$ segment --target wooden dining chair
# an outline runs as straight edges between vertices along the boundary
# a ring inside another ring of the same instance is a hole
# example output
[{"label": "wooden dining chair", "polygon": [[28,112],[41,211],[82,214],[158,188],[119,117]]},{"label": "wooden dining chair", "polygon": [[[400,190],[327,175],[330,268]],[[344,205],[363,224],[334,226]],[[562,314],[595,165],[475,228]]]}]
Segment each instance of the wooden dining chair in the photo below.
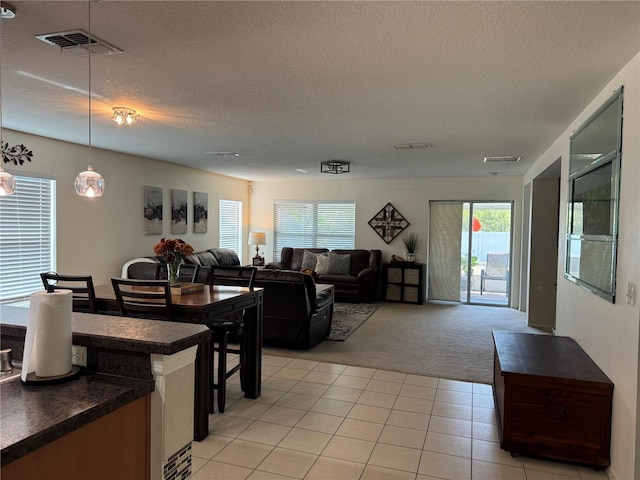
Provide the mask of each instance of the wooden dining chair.
[{"label": "wooden dining chair", "polygon": [[[200,266],[196,264],[180,264],[179,279],[182,282],[196,283],[200,272]],[[168,276],[168,268],[166,263],[156,263],[156,269],[155,276],[156,280],[167,280]]]},{"label": "wooden dining chair", "polygon": [[96,300],[92,276],[88,275],[69,275],[59,274],[55,272],[48,272],[40,274],[45,290],[71,290],[73,299],[73,311],[95,313],[97,312]]},{"label": "wooden dining chair", "polygon": [[172,303],[170,285],[166,280],[140,280],[117,278],[112,278],[111,280],[120,311],[122,316],[163,320],[172,321]]},{"label": "wooden dining chair", "polygon": [[[207,324],[212,332],[212,346],[210,350],[210,361],[213,369],[215,369],[215,355],[218,354],[216,382],[213,373],[210,380],[211,393],[209,409],[210,413],[214,413],[214,391],[217,390],[218,413],[223,413],[225,409],[226,391],[226,380],[239,370],[241,386],[243,388],[243,372],[245,365],[246,337],[242,335],[244,324],[243,318],[244,312],[235,315],[221,318],[209,318]],[[229,266],[210,266],[209,283],[213,286],[241,286],[248,287],[253,290],[257,269],[253,267]],[[232,368],[227,370],[227,353],[239,354],[239,363]],[[240,348],[229,348],[228,344],[231,334],[239,340]]]}]

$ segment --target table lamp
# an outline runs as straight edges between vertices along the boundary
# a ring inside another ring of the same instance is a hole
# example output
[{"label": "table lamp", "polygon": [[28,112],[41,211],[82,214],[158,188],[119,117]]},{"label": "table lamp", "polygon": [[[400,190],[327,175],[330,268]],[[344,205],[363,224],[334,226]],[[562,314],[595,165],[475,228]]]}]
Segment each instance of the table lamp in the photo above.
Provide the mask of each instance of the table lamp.
[{"label": "table lamp", "polygon": [[256,254],[253,260],[253,265],[264,265],[264,260],[259,254],[259,247],[262,245],[266,245],[266,234],[263,232],[249,232],[248,245],[255,245],[256,250]]}]

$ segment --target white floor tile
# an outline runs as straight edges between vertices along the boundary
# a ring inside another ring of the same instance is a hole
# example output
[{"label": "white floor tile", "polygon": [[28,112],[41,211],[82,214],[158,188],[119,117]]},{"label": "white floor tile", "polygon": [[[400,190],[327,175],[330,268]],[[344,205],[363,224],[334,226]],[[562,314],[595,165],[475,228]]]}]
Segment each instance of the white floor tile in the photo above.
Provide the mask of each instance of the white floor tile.
[{"label": "white floor tile", "polygon": [[499,437],[491,385],[464,382],[389,371],[265,355],[263,359],[262,396],[256,400],[244,399],[237,374],[229,380],[226,413],[209,415],[210,436],[203,441],[192,443],[192,479],[197,480],[219,479],[288,480],[296,478],[307,480],[479,480],[607,480],[606,472],[573,465],[513,456],[499,447]]}]

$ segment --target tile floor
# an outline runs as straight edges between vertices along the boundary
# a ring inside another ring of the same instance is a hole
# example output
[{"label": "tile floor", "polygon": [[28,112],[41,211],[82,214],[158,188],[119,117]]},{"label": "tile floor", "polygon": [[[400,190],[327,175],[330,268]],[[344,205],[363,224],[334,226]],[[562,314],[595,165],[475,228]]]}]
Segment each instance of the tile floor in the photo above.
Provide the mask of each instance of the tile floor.
[{"label": "tile floor", "polygon": [[419,480],[436,479],[573,480],[578,479],[599,480],[608,479],[605,472],[566,464],[514,457],[499,448],[491,386],[373,369],[270,356],[264,356],[262,394],[257,400],[244,400],[236,378],[230,379],[226,413],[210,415],[211,436],[201,442],[193,442],[193,480],[283,480],[287,479],[326,480]]}]

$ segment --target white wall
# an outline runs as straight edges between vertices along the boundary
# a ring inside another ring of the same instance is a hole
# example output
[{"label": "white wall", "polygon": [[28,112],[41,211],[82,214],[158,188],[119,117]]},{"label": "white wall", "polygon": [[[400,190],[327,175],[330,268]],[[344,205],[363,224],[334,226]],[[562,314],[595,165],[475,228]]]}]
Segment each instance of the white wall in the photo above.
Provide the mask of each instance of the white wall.
[{"label": "white wall", "polygon": [[[16,175],[26,172],[54,175],[57,181],[57,271],[69,274],[91,274],[96,284],[107,283],[112,276],[120,276],[122,265],[131,258],[153,255],[153,245],[163,237],[181,237],[199,251],[218,246],[218,203],[220,198],[244,202],[243,238],[247,239],[249,211],[247,182],[168,163],[99,149],[92,149],[92,162],[94,169],[105,177],[105,194],[99,198],[80,197],[75,194],[74,181],[77,174],[88,167],[88,147],[12,131],[4,130],[2,138],[11,145],[24,144],[34,152],[33,160],[21,166],[5,165],[6,169]],[[143,228],[143,189],[145,185],[163,187],[163,235],[145,235]],[[170,234],[171,208],[170,189],[179,189],[188,191],[188,234]],[[208,233],[193,234],[193,191],[206,192],[209,197]],[[244,246],[244,261],[249,258],[249,246]]]},{"label": "white wall", "polygon": [[637,459],[638,384],[640,306],[637,299],[635,306],[627,305],[625,296],[628,282],[640,285],[640,158],[640,53],[625,67],[614,78],[573,122],[525,176],[523,184],[527,184],[558,158],[562,158],[560,231],[565,232],[568,188],[569,136],[622,85],[624,85],[624,110],[619,222],[616,302],[612,304],[563,278],[565,247],[563,234],[559,240],[559,249],[557,321],[556,328],[558,334],[573,337],[614,383],[613,415],[610,477],[621,480],[640,478],[640,472],[635,466]]},{"label": "white wall", "polygon": [[[304,181],[302,174],[299,182],[254,182],[251,197],[251,230],[267,232],[267,245],[264,249],[267,261],[273,260],[273,201],[278,200],[339,200],[356,202],[356,248],[379,249],[383,251],[383,261],[389,261],[392,254],[402,255],[404,248],[402,240],[398,237],[387,245],[367,223],[388,201],[411,223],[406,231],[413,231],[418,233],[422,241],[416,255],[416,261],[427,263],[429,200],[514,201],[514,214],[513,279],[519,279],[521,222],[522,177],[450,178],[395,180],[349,180],[347,173],[343,177],[320,182]],[[518,306],[517,287],[511,289],[513,293],[512,306]]]}]

